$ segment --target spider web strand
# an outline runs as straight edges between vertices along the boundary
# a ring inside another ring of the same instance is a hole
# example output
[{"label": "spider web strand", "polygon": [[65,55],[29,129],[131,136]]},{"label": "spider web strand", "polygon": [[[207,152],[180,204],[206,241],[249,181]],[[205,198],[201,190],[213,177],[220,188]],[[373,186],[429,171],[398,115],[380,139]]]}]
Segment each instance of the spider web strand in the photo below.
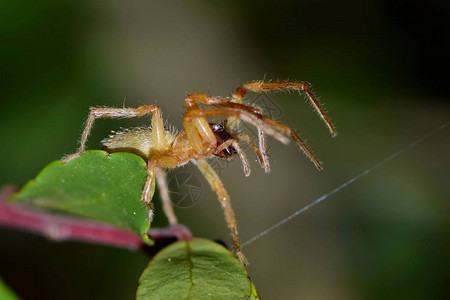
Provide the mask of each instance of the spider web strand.
[{"label": "spider web strand", "polygon": [[251,243],[252,243],[277,228],[319,203],[328,198],[339,191],[353,183],[362,177],[368,174],[374,170],[392,160],[401,154],[417,145],[430,137],[440,131],[446,128],[450,123],[450,121],[438,127],[401,149],[397,151],[391,155],[354,177],[332,190],[328,193],[323,195],[295,212],[287,217],[258,234],[246,241],[247,242],[242,243],[241,248],[243,248]]}]

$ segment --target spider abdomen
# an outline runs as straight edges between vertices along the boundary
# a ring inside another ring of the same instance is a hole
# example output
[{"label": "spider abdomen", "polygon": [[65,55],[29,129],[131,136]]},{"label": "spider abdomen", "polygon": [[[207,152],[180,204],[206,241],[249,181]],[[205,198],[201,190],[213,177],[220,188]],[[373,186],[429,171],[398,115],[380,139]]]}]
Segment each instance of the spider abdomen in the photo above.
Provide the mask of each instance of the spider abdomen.
[{"label": "spider abdomen", "polygon": [[[124,152],[133,153],[138,155],[145,159],[147,159],[151,149],[154,148],[154,143],[152,135],[152,129],[148,127],[137,127],[139,128],[126,129],[119,132],[115,132],[107,138],[102,141],[103,149],[108,152]],[[166,145],[172,145],[177,135],[177,133],[173,131],[165,130]]]}]

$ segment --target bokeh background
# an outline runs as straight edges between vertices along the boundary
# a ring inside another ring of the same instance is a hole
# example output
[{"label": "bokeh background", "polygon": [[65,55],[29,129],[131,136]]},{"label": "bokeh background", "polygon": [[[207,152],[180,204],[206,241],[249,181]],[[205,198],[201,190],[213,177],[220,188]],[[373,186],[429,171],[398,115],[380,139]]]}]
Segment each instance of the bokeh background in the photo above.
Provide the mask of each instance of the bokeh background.
[{"label": "bokeh background", "polygon": [[[248,239],[441,125],[449,121],[450,114],[448,74],[450,46],[449,4],[444,1],[291,1],[287,0],[273,1],[74,1],[42,0],[38,1],[0,1],[0,85],[2,104],[0,112],[1,143],[0,154],[0,184],[22,185],[37,174],[45,165],[75,150],[89,106],[134,106],[157,103],[170,123],[181,129],[182,103],[185,93],[203,92],[227,97],[238,84],[257,79],[296,79],[310,82],[338,128],[339,136],[333,140],[313,110],[296,94],[280,94],[270,96],[283,111],[278,119],[297,128],[323,162],[325,169],[319,173],[293,144],[285,146],[269,139],[272,172],[266,175],[252,159],[253,171],[250,177],[244,178],[240,164],[235,162],[220,175],[230,193],[239,223],[242,240]],[[450,128],[446,128],[342,190],[325,201],[246,247],[250,275],[263,299],[420,299],[445,297],[450,281],[450,187]],[[138,278],[149,259],[145,253],[75,242],[55,243],[27,233],[0,228],[0,277],[24,299],[133,299]],[[230,245],[230,237],[215,196],[195,168],[189,166],[182,169],[202,180],[202,196],[195,206],[176,209],[180,221],[188,226],[196,236],[222,240]],[[149,123],[147,118],[131,121],[98,121],[88,144],[91,149],[100,148],[100,141],[110,130]]]}]

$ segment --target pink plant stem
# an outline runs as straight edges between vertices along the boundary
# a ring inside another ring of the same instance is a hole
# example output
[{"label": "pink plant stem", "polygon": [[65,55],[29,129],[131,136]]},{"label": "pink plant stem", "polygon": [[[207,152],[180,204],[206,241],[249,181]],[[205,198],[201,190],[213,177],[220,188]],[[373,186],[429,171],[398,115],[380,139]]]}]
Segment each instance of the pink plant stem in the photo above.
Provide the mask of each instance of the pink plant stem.
[{"label": "pink plant stem", "polygon": [[[7,203],[7,198],[18,190],[13,186],[6,186],[0,189],[0,226],[10,227],[42,235],[54,240],[59,241],[68,240],[83,241],[100,244],[104,244],[131,249],[137,249],[144,245],[140,237],[135,233],[120,229],[110,225],[83,219],[79,219],[74,217],[63,216],[52,213],[28,209],[18,204],[12,203]],[[186,227],[182,225],[175,225],[168,228],[160,229],[151,229],[148,233],[154,239],[171,237],[175,237],[181,240],[191,239],[192,235]]]}]

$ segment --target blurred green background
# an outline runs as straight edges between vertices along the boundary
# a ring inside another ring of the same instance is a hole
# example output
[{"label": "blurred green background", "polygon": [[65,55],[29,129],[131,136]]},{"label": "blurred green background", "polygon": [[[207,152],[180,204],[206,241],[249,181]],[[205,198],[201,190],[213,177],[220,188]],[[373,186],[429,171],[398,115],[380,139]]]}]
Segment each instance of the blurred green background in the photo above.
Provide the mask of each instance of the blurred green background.
[{"label": "blurred green background", "polygon": [[[272,173],[266,174],[252,161],[253,173],[245,179],[240,164],[235,162],[221,177],[228,189],[238,219],[242,241],[246,240],[448,121],[450,114],[448,72],[450,61],[450,5],[444,1],[225,1],[76,1],[42,0],[38,1],[0,1],[0,70],[2,146],[0,152],[0,184],[21,185],[35,176],[46,164],[75,151],[89,106],[135,106],[157,103],[170,123],[181,129],[182,103],[186,93],[203,92],[226,97],[240,84],[257,79],[296,79],[310,82],[339,130],[337,139],[332,139],[315,113],[297,93],[270,96],[283,110],[279,119],[297,129],[324,163],[325,170],[319,173],[294,145],[285,146],[269,139]],[[243,249],[250,262],[250,275],[263,299],[423,299],[444,297],[450,282],[450,197],[449,178],[450,128],[446,128],[323,202]],[[34,235],[0,228],[0,276],[22,299],[133,299],[138,278],[149,259],[144,253],[74,242],[55,243]],[[194,207],[176,209],[180,221],[188,226],[196,236],[223,240],[230,245],[230,236],[215,196],[194,166],[182,168],[202,180],[202,197]],[[149,119],[98,121],[88,144],[90,149],[100,148],[100,141],[110,130],[149,123]]]}]

